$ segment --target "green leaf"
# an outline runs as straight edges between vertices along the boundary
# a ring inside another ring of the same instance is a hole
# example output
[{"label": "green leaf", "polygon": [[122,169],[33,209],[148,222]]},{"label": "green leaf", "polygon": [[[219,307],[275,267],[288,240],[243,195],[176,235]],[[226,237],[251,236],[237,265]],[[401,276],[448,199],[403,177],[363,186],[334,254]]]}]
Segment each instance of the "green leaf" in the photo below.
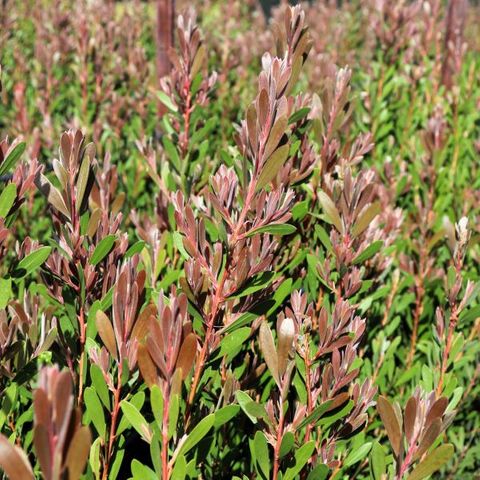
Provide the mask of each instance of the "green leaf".
[{"label": "green leaf", "polygon": [[123,400],[120,404],[123,413],[131,425],[140,435],[145,442],[150,443],[152,437],[152,433],[150,428],[147,422],[143,416],[137,408],[132,404],[125,400]]},{"label": "green leaf", "polygon": [[139,462],[138,460],[134,459],[131,464],[131,468],[133,480],[158,480],[157,476],[153,470]]},{"label": "green leaf", "polygon": [[184,455],[190,450],[207,435],[214,425],[215,421],[215,414],[212,413],[202,419],[193,429],[188,435],[185,441],[182,445],[179,451],[179,455]]},{"label": "green leaf", "polygon": [[93,387],[86,387],[84,394],[84,400],[87,414],[101,438],[105,441],[106,429],[106,425],[105,420],[104,411],[98,396]]},{"label": "green leaf", "polygon": [[371,473],[374,480],[382,480],[383,476],[386,472],[386,456],[384,451],[381,445],[375,440],[372,444],[370,455],[370,459]]},{"label": "green leaf", "polygon": [[248,394],[242,391],[238,390],[235,395],[238,402],[241,408],[254,424],[256,424],[258,418],[265,418],[267,415],[266,411],[263,405],[259,404],[252,399]]},{"label": "green leaf", "polygon": [[312,440],[301,446],[295,453],[295,463],[292,467],[288,468],[284,475],[283,480],[293,480],[301,471],[308,461],[312,455],[315,448],[315,442]]},{"label": "green leaf", "polygon": [[216,411],[215,412],[215,417],[214,428],[218,428],[228,422],[237,415],[240,410],[240,405],[231,404],[223,407]]},{"label": "green leaf", "polygon": [[115,459],[110,470],[110,474],[109,475],[108,480],[116,480],[117,477],[120,470],[125,452],[126,451],[122,449],[118,449],[120,450],[117,450],[115,455]]},{"label": "green leaf", "polygon": [[282,439],[282,440],[279,453],[279,457],[281,458],[288,454],[292,449],[294,447],[295,441],[293,433],[289,431],[285,433]]},{"label": "green leaf", "polygon": [[250,230],[245,237],[249,237],[258,234],[263,233],[267,233],[273,235],[281,236],[286,235],[290,235],[296,231],[296,227],[292,225],[288,224],[272,224]]},{"label": "green leaf", "polygon": [[101,370],[96,364],[92,364],[90,368],[90,374],[92,381],[92,385],[95,389],[96,392],[106,409],[110,410],[110,399],[108,387],[105,380]]},{"label": "green leaf", "polygon": [[100,470],[101,464],[100,460],[101,438],[97,437],[93,443],[90,449],[89,460],[89,464],[96,479],[100,477]]},{"label": "green leaf", "polygon": [[0,309],[4,309],[7,305],[12,295],[12,281],[10,278],[4,279],[5,278],[0,278]]},{"label": "green leaf", "polygon": [[372,446],[372,442],[368,442],[361,445],[360,447],[353,450],[349,453],[344,462],[345,467],[349,467],[362,460],[368,455]]},{"label": "green leaf", "polygon": [[323,426],[326,429],[334,423],[349,414],[352,409],[353,409],[354,403],[351,399],[343,408],[336,412],[332,415],[325,416],[318,421],[317,425]]},{"label": "green leaf", "polygon": [[332,404],[332,400],[328,400],[323,403],[317,407],[296,427],[300,430],[309,424],[315,424],[322,416],[325,413],[329,410]]},{"label": "green leaf", "polygon": [[171,480],[185,480],[187,477],[187,464],[184,456],[182,455],[177,457],[171,476]]},{"label": "green leaf", "polygon": [[224,336],[220,343],[220,350],[216,358],[227,356],[227,360],[229,360],[235,356],[241,348],[244,342],[250,337],[251,333],[251,328],[247,327],[242,327]]},{"label": "green leaf", "polygon": [[293,124],[306,117],[310,111],[310,107],[303,107],[295,112],[291,115],[288,121],[289,124]]},{"label": "green leaf", "polygon": [[89,263],[94,266],[101,262],[110,252],[114,244],[116,239],[116,235],[111,234],[103,238],[96,247],[93,253]]},{"label": "green leaf", "polygon": [[312,469],[307,477],[307,480],[325,480],[330,470],[327,465],[323,464],[319,464],[314,468]]},{"label": "green leaf", "polygon": [[363,263],[372,257],[379,251],[380,251],[383,245],[383,241],[381,240],[377,240],[379,241],[376,241],[371,244],[366,248],[354,259],[352,263],[356,265]]},{"label": "green leaf", "polygon": [[43,246],[28,255],[20,261],[17,267],[18,270],[25,270],[25,274],[21,276],[26,276],[34,271],[45,262],[48,258],[52,249],[52,248],[48,246]]},{"label": "green leaf", "polygon": [[153,385],[151,389],[150,398],[151,408],[153,412],[155,420],[159,429],[163,428],[162,427],[163,421],[163,410],[164,406],[163,395],[161,390],[159,386]]},{"label": "green leaf", "polygon": [[171,161],[176,170],[180,173],[181,171],[181,160],[177,150],[175,146],[171,140],[166,136],[165,135],[162,139],[163,145],[166,153],[168,157]]},{"label": "green leaf", "polygon": [[0,176],[4,175],[16,164],[18,160],[24,152],[26,148],[26,142],[20,142],[13,148],[4,160],[0,165]]},{"label": "green leaf", "polygon": [[446,444],[438,447],[428,454],[414,469],[407,479],[408,480],[421,480],[431,475],[438,470],[450,460],[454,453],[454,448],[452,444]]},{"label": "green leaf", "polygon": [[15,183],[11,182],[5,188],[0,195],[0,217],[5,219],[7,216],[16,198],[17,188]]},{"label": "green leaf", "polygon": [[267,441],[265,436],[262,431],[257,431],[254,438],[254,444],[256,461],[259,467],[259,471],[265,479],[270,479],[270,463],[268,447]]},{"label": "green leaf", "polygon": [[260,274],[256,276],[249,282],[243,287],[238,290],[232,295],[227,298],[231,299],[236,298],[240,298],[254,293],[258,291],[266,288],[273,280],[275,276],[275,272],[268,271]]},{"label": "green leaf", "polygon": [[127,258],[131,258],[132,257],[136,254],[141,252],[145,246],[147,244],[143,241],[141,240],[136,242],[131,246],[128,249],[125,253],[125,257]]},{"label": "green leaf", "polygon": [[252,312],[246,312],[241,314],[238,318],[228,325],[222,330],[220,332],[224,334],[230,333],[244,326],[248,325],[254,321],[259,315]]},{"label": "green leaf", "polygon": [[[80,211],[84,198],[88,184],[90,173],[90,159],[88,154],[85,154],[82,162],[80,168],[78,175],[77,183],[76,187],[77,191],[76,205],[77,211]],[[94,144],[90,144],[87,147],[94,149]]]},{"label": "green leaf", "polygon": [[167,108],[173,112],[177,112],[178,110],[177,106],[173,103],[169,96],[164,92],[164,91],[160,90],[156,92],[159,99]]},{"label": "green leaf", "polygon": [[269,182],[273,180],[278,173],[281,168],[284,164],[288,157],[289,149],[288,143],[281,146],[276,150],[272,154],[265,163],[258,178],[256,189],[257,191],[261,189],[266,186]]}]

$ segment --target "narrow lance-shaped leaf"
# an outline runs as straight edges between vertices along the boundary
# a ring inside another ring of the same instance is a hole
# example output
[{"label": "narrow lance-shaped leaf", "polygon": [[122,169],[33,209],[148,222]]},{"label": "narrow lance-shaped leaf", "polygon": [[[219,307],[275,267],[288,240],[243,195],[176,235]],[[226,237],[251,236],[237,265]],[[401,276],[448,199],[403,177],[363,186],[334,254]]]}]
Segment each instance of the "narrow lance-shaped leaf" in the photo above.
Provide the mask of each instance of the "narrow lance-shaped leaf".
[{"label": "narrow lance-shaped leaf", "polygon": [[11,150],[2,163],[0,163],[0,176],[5,175],[17,162],[26,149],[26,142],[20,142]]},{"label": "narrow lance-shaped leaf", "polygon": [[95,266],[103,260],[110,252],[114,244],[116,239],[115,235],[111,234],[106,236],[99,242],[94,251],[90,260],[90,264]]},{"label": "narrow lance-shaped leaf", "polygon": [[332,223],[341,234],[343,231],[343,225],[338,211],[335,205],[329,196],[325,192],[321,191],[318,194],[318,199],[330,223]]},{"label": "narrow lance-shaped leaf", "polygon": [[7,185],[0,195],[0,218],[6,218],[16,198],[17,189],[16,184],[12,182]]},{"label": "narrow lance-shaped leaf", "polygon": [[71,443],[67,456],[66,462],[69,472],[69,480],[78,480],[82,475],[86,465],[90,449],[92,439],[90,429],[86,426],[82,426],[76,431]]},{"label": "narrow lance-shaped leaf", "polygon": [[33,472],[26,455],[20,448],[11,444],[6,437],[0,434],[0,467],[6,474],[10,480],[28,480],[34,478]]},{"label": "narrow lance-shaped leaf", "polygon": [[117,350],[116,346],[115,335],[111,322],[103,311],[99,310],[96,313],[96,326],[101,339],[105,346],[112,356],[116,359],[117,357]]},{"label": "narrow lance-shaped leaf", "polygon": [[279,376],[277,354],[272,333],[265,320],[260,326],[259,337],[260,348],[270,372],[278,385],[280,384],[280,380]]},{"label": "narrow lance-shaped leaf", "polygon": [[70,219],[70,214],[68,209],[62,196],[60,193],[42,173],[36,177],[35,183],[37,187],[40,191],[47,199],[50,204],[61,213]]},{"label": "narrow lance-shaped leaf", "polygon": [[440,446],[427,455],[424,460],[419,463],[408,477],[407,480],[421,480],[431,475],[437,471],[450,460],[454,452],[454,448],[452,444],[446,444]]},{"label": "narrow lance-shaped leaf", "polygon": [[47,260],[49,256],[52,248],[48,246],[44,246],[32,252],[20,261],[18,265],[18,268],[26,271],[26,274],[29,274],[33,272]]},{"label": "narrow lance-shaped leaf", "polygon": [[280,170],[286,161],[288,157],[289,149],[289,144],[285,144],[278,148],[268,159],[265,163],[258,178],[256,189],[257,191],[261,189],[266,186],[269,182],[273,180]]},{"label": "narrow lance-shaped leaf", "polygon": [[195,334],[189,333],[183,342],[178,355],[176,367],[177,369],[181,369],[182,374],[181,375],[182,380],[186,379],[193,365],[195,358],[196,354],[197,342]]},{"label": "narrow lance-shaped leaf", "polygon": [[389,401],[383,396],[379,396],[377,403],[377,409],[384,425],[389,439],[392,447],[396,456],[398,457],[400,451],[401,441],[401,430],[398,422],[397,417],[393,408]]}]

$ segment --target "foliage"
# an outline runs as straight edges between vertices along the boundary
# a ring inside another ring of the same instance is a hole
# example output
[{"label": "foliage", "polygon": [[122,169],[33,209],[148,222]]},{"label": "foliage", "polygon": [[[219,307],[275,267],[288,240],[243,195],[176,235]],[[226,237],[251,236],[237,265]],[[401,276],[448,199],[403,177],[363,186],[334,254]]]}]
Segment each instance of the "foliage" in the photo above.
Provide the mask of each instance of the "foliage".
[{"label": "foliage", "polygon": [[0,472],[10,479],[139,479],[250,478],[270,480],[476,478],[480,469],[480,417],[478,413],[480,341],[478,218],[480,208],[478,173],[480,110],[478,8],[462,0],[311,2],[304,5],[275,7],[268,17],[254,1],[196,1],[196,9],[178,7],[170,75],[157,79],[154,2],[70,2],[66,0],[5,0],[0,15]]}]

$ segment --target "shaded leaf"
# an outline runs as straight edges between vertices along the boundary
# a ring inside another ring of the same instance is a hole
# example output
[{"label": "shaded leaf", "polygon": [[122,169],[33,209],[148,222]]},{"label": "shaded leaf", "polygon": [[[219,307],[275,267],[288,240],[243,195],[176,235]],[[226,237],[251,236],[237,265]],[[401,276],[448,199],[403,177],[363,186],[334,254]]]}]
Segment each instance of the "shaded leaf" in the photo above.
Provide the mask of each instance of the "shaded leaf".
[{"label": "shaded leaf", "polygon": [[215,422],[215,414],[212,413],[202,419],[192,430],[188,435],[185,441],[180,448],[179,455],[184,455],[190,450],[207,435],[212,428]]}]

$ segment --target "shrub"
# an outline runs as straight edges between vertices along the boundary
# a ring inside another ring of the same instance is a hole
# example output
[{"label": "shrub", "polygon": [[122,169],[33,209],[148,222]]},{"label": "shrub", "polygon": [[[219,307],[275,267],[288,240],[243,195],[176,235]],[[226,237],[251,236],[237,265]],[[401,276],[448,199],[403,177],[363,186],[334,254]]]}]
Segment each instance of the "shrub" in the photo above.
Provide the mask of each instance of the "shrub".
[{"label": "shrub", "polygon": [[[6,1],[0,16],[1,72],[0,148],[0,467],[8,479],[121,479],[252,478],[273,480],[475,478],[480,470],[478,397],[480,319],[477,245],[479,124],[478,8],[463,1],[321,2],[273,8],[269,19],[254,2],[200,2],[178,14],[168,76],[157,78],[155,40],[155,11],[148,2]],[[160,70],[168,66],[161,47]]]}]

